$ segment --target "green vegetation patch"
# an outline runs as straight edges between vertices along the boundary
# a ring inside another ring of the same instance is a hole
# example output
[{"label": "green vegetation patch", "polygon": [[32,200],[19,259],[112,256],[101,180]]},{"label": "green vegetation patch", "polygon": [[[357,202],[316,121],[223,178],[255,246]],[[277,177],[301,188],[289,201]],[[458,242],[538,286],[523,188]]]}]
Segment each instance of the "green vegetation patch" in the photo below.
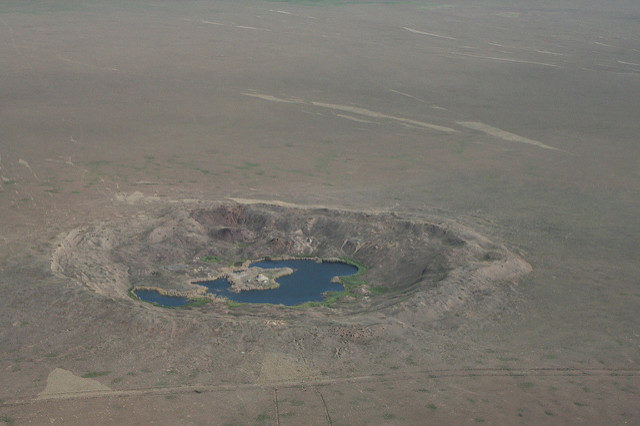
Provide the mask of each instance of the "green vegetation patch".
[{"label": "green vegetation patch", "polygon": [[255,419],[255,421],[259,423],[264,423],[271,419],[270,418],[269,414],[265,412],[266,413],[259,414]]},{"label": "green vegetation patch", "polygon": [[345,257],[341,259],[344,263],[352,265],[358,268],[358,271],[354,274],[346,276],[340,278],[347,292],[355,296],[353,292],[356,288],[366,284],[367,282],[362,276],[366,271],[368,269],[365,265],[350,257]]},{"label": "green vegetation patch", "polygon": [[258,163],[246,162],[245,160],[242,165],[236,166],[235,167],[236,169],[245,170],[255,168],[261,165]]},{"label": "green vegetation patch", "polygon": [[371,286],[370,289],[371,293],[375,295],[385,294],[386,293],[390,291],[391,290],[387,287],[378,285],[379,286]]},{"label": "green vegetation patch", "polygon": [[11,425],[12,424],[15,422],[15,419],[7,415],[0,415],[0,423],[3,423]]},{"label": "green vegetation patch", "polygon": [[200,261],[208,263],[217,263],[221,261],[222,260],[219,256],[213,255],[208,255],[200,258]]}]

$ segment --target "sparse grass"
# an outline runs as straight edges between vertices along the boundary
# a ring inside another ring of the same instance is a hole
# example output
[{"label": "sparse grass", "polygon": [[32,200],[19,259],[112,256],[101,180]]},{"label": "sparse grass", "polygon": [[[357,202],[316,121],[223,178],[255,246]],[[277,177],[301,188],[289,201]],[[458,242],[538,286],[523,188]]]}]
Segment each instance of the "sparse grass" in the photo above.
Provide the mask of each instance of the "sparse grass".
[{"label": "sparse grass", "polygon": [[522,389],[529,389],[533,387],[535,385],[531,382],[520,382],[522,383],[518,383],[518,387]]},{"label": "sparse grass", "polygon": [[236,308],[242,306],[242,303],[237,302],[235,301],[229,300],[228,299],[226,303],[229,308]]},{"label": "sparse grass", "polygon": [[358,268],[358,271],[354,274],[347,276],[340,277],[341,281],[345,288],[346,292],[354,296],[356,296],[353,292],[354,289],[367,283],[365,279],[361,277],[368,268],[363,264],[351,257],[344,257],[340,259],[345,263],[352,265]]},{"label": "sparse grass", "polygon": [[111,373],[110,371],[91,371],[93,372],[88,372],[81,375],[82,378],[93,378],[105,376]]},{"label": "sparse grass", "polygon": [[256,423],[257,422],[260,423],[264,423],[271,418],[270,417],[267,412],[260,414],[255,418]]},{"label": "sparse grass", "polygon": [[134,289],[132,288],[130,288],[127,293],[130,298],[137,301],[140,301],[136,294],[135,296]]},{"label": "sparse grass", "polygon": [[258,163],[246,162],[245,160],[242,165],[238,166],[235,166],[235,168],[241,170],[245,170],[253,168],[260,166],[260,164]]},{"label": "sparse grass", "polygon": [[330,305],[335,302],[341,299],[346,296],[345,292],[340,291],[338,292],[327,292],[325,298],[322,303],[325,305]]},{"label": "sparse grass", "polygon": [[574,405],[575,405],[579,407],[583,407],[588,406],[588,404],[576,401],[575,400]]},{"label": "sparse grass", "polygon": [[[205,297],[200,297],[202,298],[197,298],[191,299],[192,301],[188,304],[183,306],[183,307],[188,308],[198,307],[206,305],[210,303],[211,301],[210,299]],[[175,308],[179,308],[181,307],[177,307]]]},{"label": "sparse grass", "polygon": [[7,415],[0,415],[0,423],[4,423],[10,425],[14,423],[15,421],[15,419]]},{"label": "sparse grass", "polygon": [[45,354],[44,357],[49,358],[54,358],[58,356],[58,353],[54,352],[52,352]]},{"label": "sparse grass", "polygon": [[333,153],[329,153],[317,157],[314,162],[314,170],[319,173],[327,174],[331,173],[330,165],[332,161],[334,161],[337,157],[337,155]]},{"label": "sparse grass", "polygon": [[546,411],[544,413],[548,416],[554,416],[554,413],[548,410],[544,410]]},{"label": "sparse grass", "polygon": [[396,416],[394,414],[390,413],[384,413],[383,416],[384,419],[389,420],[396,418]]},{"label": "sparse grass", "polygon": [[379,286],[372,286],[369,288],[371,293],[375,295],[385,294],[385,293],[389,292],[389,288],[388,287],[377,285]]},{"label": "sparse grass", "polygon": [[498,357],[497,359],[502,362],[510,362],[519,361],[519,358],[515,357]]},{"label": "sparse grass", "polygon": [[111,382],[111,384],[116,384],[121,382],[122,380],[122,378],[121,377],[118,377],[114,378]]},{"label": "sparse grass", "polygon": [[436,404],[430,403],[426,406],[431,410],[436,410],[437,408]]}]

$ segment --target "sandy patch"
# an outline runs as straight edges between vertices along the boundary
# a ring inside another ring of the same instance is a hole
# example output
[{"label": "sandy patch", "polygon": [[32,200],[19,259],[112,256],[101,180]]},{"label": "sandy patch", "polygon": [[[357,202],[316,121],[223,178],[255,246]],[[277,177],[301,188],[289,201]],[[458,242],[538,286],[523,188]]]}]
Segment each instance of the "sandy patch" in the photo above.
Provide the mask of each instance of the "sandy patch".
[{"label": "sandy patch", "polygon": [[310,368],[304,363],[297,360],[290,355],[279,353],[270,353],[265,355],[261,367],[260,375],[257,382],[261,384],[266,384],[272,382],[301,381],[307,379],[311,379],[320,376],[318,372]]},{"label": "sandy patch", "polygon": [[38,395],[37,399],[48,399],[65,398],[74,394],[81,394],[91,392],[100,392],[111,391],[110,388],[93,379],[86,379],[75,375],[71,372],[60,368],[56,368],[48,375],[47,382],[45,389]]},{"label": "sandy patch", "polygon": [[528,144],[540,147],[540,148],[552,150],[558,150],[558,148],[547,145],[535,140],[531,139],[499,129],[480,122],[457,122],[457,124],[470,129],[480,131],[507,141]]}]

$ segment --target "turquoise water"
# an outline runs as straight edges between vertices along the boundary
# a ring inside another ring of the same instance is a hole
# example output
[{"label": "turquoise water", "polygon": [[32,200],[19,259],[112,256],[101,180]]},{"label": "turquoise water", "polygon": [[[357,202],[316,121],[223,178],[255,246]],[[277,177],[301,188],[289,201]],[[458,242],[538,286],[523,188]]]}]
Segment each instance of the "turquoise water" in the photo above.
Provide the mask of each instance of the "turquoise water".
[{"label": "turquoise water", "polygon": [[[207,288],[207,292],[241,303],[265,303],[292,306],[307,302],[322,301],[326,292],[344,291],[342,284],[330,282],[334,276],[346,276],[354,274],[358,271],[357,267],[344,263],[324,262],[320,263],[313,260],[303,259],[272,261],[261,261],[255,262],[250,265],[267,269],[287,267],[294,269],[293,275],[281,277],[276,280],[281,285],[277,289],[244,291],[237,293],[230,291],[230,282],[225,278],[199,283]],[[165,296],[153,291],[135,291],[136,295],[142,300],[156,303],[163,306],[182,306],[188,304],[188,299],[177,297]]]}]

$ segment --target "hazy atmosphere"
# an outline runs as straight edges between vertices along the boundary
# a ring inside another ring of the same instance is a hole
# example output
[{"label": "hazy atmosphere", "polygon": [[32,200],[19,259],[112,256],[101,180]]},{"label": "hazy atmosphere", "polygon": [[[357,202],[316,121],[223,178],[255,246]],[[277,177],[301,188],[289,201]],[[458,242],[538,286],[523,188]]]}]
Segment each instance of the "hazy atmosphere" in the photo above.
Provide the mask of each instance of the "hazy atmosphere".
[{"label": "hazy atmosphere", "polygon": [[[8,1],[0,5],[0,424],[506,424],[638,424],[640,417],[640,6],[637,1],[469,1],[213,0],[117,1],[106,0]],[[316,293],[290,295],[288,282],[309,267],[331,267]]]}]

